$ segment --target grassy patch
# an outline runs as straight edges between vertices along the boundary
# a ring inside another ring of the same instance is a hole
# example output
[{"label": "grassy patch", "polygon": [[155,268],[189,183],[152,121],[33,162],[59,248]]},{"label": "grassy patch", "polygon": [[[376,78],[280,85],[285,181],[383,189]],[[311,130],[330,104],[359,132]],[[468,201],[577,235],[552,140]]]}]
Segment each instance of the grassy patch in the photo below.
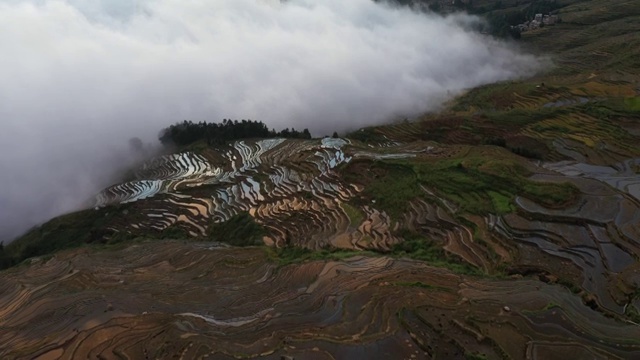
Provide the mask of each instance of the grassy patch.
[{"label": "grassy patch", "polygon": [[[424,196],[421,185],[433,190],[443,197],[457,204],[463,212],[481,215],[489,213],[502,214],[509,213],[515,210],[514,200],[516,196],[526,197],[544,206],[554,208],[565,206],[577,197],[579,190],[569,183],[547,183],[537,182],[529,179],[530,173],[520,164],[520,160],[507,152],[493,147],[471,148],[469,154],[458,158],[421,161],[412,159],[375,161],[365,171],[361,165],[357,170],[345,168],[345,172],[357,172],[353,179],[365,183],[365,189],[361,194],[365,204],[370,204],[376,208],[386,211],[393,219],[399,219],[408,208],[410,202],[418,197]],[[344,177],[349,182],[351,174]],[[371,199],[376,200],[372,205]]]},{"label": "grassy patch", "polygon": [[151,234],[156,236],[153,238],[164,239],[187,239],[191,237],[188,232],[184,229],[175,224],[171,225],[158,234]]},{"label": "grassy patch", "polygon": [[581,287],[576,284],[571,280],[566,278],[559,278],[557,282],[559,284],[569,289],[572,293],[577,294],[578,294],[582,291]]},{"label": "grassy patch", "polygon": [[266,250],[268,252],[269,258],[276,262],[281,266],[308,261],[321,260],[340,260],[356,256],[374,256],[379,254],[369,251],[360,251],[337,249],[324,249],[317,251],[310,250],[305,248],[295,247],[291,247],[277,248],[267,247]]},{"label": "grassy patch", "polygon": [[0,268],[6,268],[17,264],[30,257],[46,255],[62,250],[92,243],[103,243],[105,238],[110,238],[109,242],[115,243],[134,237],[108,229],[108,225],[123,214],[129,205],[120,205],[107,207],[97,210],[89,209],[60,216],[38,227],[34,228],[24,235],[6,246],[0,253]]},{"label": "grassy patch", "polygon": [[266,229],[257,223],[247,212],[243,212],[232,217],[228,220],[224,222],[211,224],[208,229],[207,234],[208,239],[214,241],[221,242],[236,246],[249,246],[262,244],[262,237],[267,234]]},{"label": "grassy patch", "polygon": [[364,216],[362,212],[359,208],[353,206],[347,203],[341,203],[340,205],[345,212],[349,218],[350,222],[352,226],[356,227],[360,224],[361,224],[364,219]]},{"label": "grassy patch", "polygon": [[632,305],[628,305],[625,311],[625,315],[632,321],[636,323],[640,324],[640,312]]},{"label": "grassy patch", "polygon": [[567,204],[575,199],[578,195],[579,191],[576,187],[569,183],[562,183],[556,184],[546,183],[542,183],[531,181],[520,184],[523,191],[522,196],[547,207],[554,208],[560,207]]},{"label": "grassy patch", "polygon": [[[422,193],[419,187],[416,175],[411,168],[402,164],[380,161],[374,161],[364,175],[359,172],[350,174],[358,182],[364,182],[366,186],[364,191],[361,193],[362,199],[367,200],[358,205],[372,205],[377,208],[385,211],[392,219],[399,219],[407,209],[410,201]],[[343,171],[350,172],[350,167],[346,167]],[[372,199],[375,203],[371,203]]]},{"label": "grassy patch", "polygon": [[562,307],[558,304],[553,302],[549,302],[543,309],[544,310],[549,310],[557,308],[561,308]]},{"label": "grassy patch", "polygon": [[508,111],[492,112],[485,114],[492,124],[508,126],[524,126],[536,123],[542,120],[563,114],[568,112],[568,109],[558,108],[539,108],[535,109],[516,109]]},{"label": "grassy patch", "polygon": [[640,96],[636,96],[638,97],[633,97],[625,99],[624,103],[628,110],[635,111],[640,111]]},{"label": "grassy patch", "polygon": [[440,286],[428,284],[419,281],[416,281],[412,282],[397,282],[392,284],[397,286],[416,287],[423,288],[427,289],[444,291],[451,292],[452,290],[448,288]]},{"label": "grassy patch", "polygon": [[477,110],[496,111],[502,111],[512,109],[514,105],[524,97],[528,99],[532,102],[532,106],[538,105],[545,98],[539,99],[545,94],[556,91],[555,89],[545,88],[541,89],[536,87],[537,84],[525,82],[518,83],[510,82],[497,83],[481,86],[473,89],[456,99],[452,110],[457,111],[467,111],[473,109]]},{"label": "grassy patch", "polygon": [[190,151],[199,154],[205,152],[208,148],[209,150],[209,146],[205,140],[200,140],[186,146],[183,151]]},{"label": "grassy patch", "polygon": [[266,183],[270,182],[269,174],[265,173],[261,171],[259,171],[252,174],[251,175],[251,176],[255,181],[263,184],[263,187]]},{"label": "grassy patch", "polygon": [[514,211],[514,206],[512,202],[511,198],[508,194],[506,195],[493,191],[488,191],[487,193],[491,199],[493,207],[497,213],[508,213]]},{"label": "grassy patch", "polygon": [[446,252],[440,244],[415,234],[404,231],[403,235],[404,241],[393,246],[392,251],[393,256],[406,257],[417,260],[423,261],[433,266],[445,268],[460,274],[479,275],[483,274],[480,270],[465,262],[457,257]]},{"label": "grassy patch", "polygon": [[535,182],[527,178],[528,174],[524,168],[511,160],[471,155],[465,158],[439,161],[431,164],[413,164],[414,171],[418,174],[418,180],[430,188],[434,189],[445,197],[457,203],[463,211],[475,214],[495,213],[500,214],[512,212],[515,208],[513,204],[515,196],[521,196],[529,198],[545,206],[552,207],[559,207],[573,200],[578,194],[578,189],[568,183],[556,184]]},{"label": "grassy patch", "polygon": [[[385,254],[372,251],[362,251],[339,249],[324,249],[317,251],[292,246],[281,248],[266,247],[269,258],[281,266],[309,261],[324,260],[342,260],[356,256],[380,256],[389,255],[397,257],[405,257],[426,262],[432,266],[445,268],[459,274],[478,275],[482,275],[481,271],[463,261],[456,256],[447,253],[442,249],[440,245],[420,237],[415,234],[405,234],[405,241],[394,246],[390,254]],[[400,282],[395,285],[402,286],[415,286],[443,290],[448,291],[448,289],[430,285],[419,282]]]},{"label": "grassy patch", "polygon": [[468,360],[488,360],[489,358],[484,354],[476,352],[465,352],[465,359]]}]

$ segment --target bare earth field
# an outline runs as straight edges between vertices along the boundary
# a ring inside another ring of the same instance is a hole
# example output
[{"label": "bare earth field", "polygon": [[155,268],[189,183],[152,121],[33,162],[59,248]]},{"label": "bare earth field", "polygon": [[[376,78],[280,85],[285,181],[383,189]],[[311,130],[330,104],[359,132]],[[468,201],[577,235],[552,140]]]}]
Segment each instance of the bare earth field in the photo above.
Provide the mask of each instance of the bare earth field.
[{"label": "bare earth field", "polygon": [[283,356],[305,359],[362,358],[463,358],[474,352],[486,354],[488,358],[512,357],[557,358],[632,358],[640,355],[640,327],[606,317],[584,305],[579,297],[563,287],[523,278],[491,279],[460,275],[416,261],[386,257],[353,257],[340,261],[314,261],[284,266],[273,265],[262,248],[216,248],[207,243],[159,242],[155,241],[112,249],[82,249],[59,253],[53,258],[6,271],[2,274],[0,306],[3,331],[0,335],[4,358],[70,359],[91,358],[226,358],[259,356],[269,359],[279,359]]}]

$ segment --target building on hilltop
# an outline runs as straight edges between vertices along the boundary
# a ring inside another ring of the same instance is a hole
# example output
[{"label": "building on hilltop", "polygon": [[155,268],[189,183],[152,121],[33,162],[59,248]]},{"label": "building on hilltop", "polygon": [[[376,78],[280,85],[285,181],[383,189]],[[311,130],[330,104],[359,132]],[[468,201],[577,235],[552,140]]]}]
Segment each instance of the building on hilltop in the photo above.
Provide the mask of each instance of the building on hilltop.
[{"label": "building on hilltop", "polygon": [[557,15],[545,14],[547,15],[539,14],[535,14],[534,18],[531,20],[511,27],[511,29],[518,30],[520,33],[538,29],[543,25],[554,25],[558,23],[559,19]]},{"label": "building on hilltop", "polygon": [[544,15],[543,20],[542,22],[546,25],[553,25],[557,22],[558,16],[556,15]]}]

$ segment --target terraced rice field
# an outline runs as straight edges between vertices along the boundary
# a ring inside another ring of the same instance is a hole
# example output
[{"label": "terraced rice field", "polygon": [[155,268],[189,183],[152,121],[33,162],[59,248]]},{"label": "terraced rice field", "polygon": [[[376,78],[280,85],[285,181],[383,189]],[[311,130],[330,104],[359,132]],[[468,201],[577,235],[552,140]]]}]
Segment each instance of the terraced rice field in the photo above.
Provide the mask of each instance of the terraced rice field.
[{"label": "terraced rice field", "polygon": [[462,276],[416,261],[379,257],[354,257],[341,261],[316,261],[280,267],[268,261],[266,253],[260,249],[215,248],[206,243],[155,242],[126,246],[106,252],[98,249],[68,251],[56,254],[53,258],[3,272],[0,278],[0,317],[3,330],[0,334],[0,355],[3,359],[38,358],[78,359],[83,358],[209,358],[226,359],[242,357],[313,359],[356,358],[462,358],[471,354],[484,354],[489,358],[557,358],[561,357],[607,359],[640,357],[640,326],[622,324],[584,306],[580,297],[559,286],[528,279],[494,280]]},{"label": "terraced rice field", "polygon": [[138,180],[108,188],[98,195],[96,207],[133,202],[148,199],[135,210],[143,220],[118,227],[118,231],[142,234],[150,230],[161,231],[173,226],[182,228],[193,237],[206,236],[209,224],[224,222],[241,213],[248,213],[260,224],[269,230],[269,235],[264,237],[264,243],[280,247],[290,244],[316,249],[332,245],[345,248],[387,248],[396,241],[390,233],[390,221],[385,213],[366,206],[354,210],[363,213],[359,223],[352,223],[341,206],[361,190],[356,184],[344,184],[333,169],[348,162],[355,156],[359,158],[373,158],[385,155],[365,152],[346,155],[343,148],[349,144],[347,140],[327,138],[318,141],[304,141],[277,139],[252,142],[239,141],[224,149],[219,149],[220,159],[216,164],[200,155],[189,152],[153,160],[145,165],[137,174]]},{"label": "terraced rice field", "polygon": [[[510,194],[514,190],[495,183],[486,191],[476,183],[468,192],[446,193],[423,172],[441,171],[441,162],[462,161],[453,171],[466,162],[470,170],[477,164],[480,176],[494,176],[491,163],[503,166],[511,161],[507,152],[490,147],[456,147],[427,142],[404,143],[396,139],[391,146],[374,146],[347,139],[324,138],[317,140],[283,140],[240,141],[204,154],[184,153],[151,160],[137,172],[137,180],[108,188],[97,196],[97,208],[129,203],[130,207],[108,224],[102,243],[123,235],[128,239],[147,236],[151,233],[186,235],[196,240],[214,239],[222,241],[231,236],[220,224],[231,223],[244,214],[265,230],[259,232],[259,244],[278,249],[300,248],[314,250],[339,249],[355,251],[372,250],[382,254],[407,254],[438,264],[442,255],[454,271],[494,274],[505,271],[512,274],[533,274],[573,287],[603,313],[623,317],[633,302],[633,290],[639,283],[640,202],[635,171],[638,161],[630,160],[607,167],[572,162],[542,163],[543,167],[528,165],[528,185],[570,183],[579,195],[562,206],[549,207],[529,195]],[[411,254],[412,239],[425,239],[435,252],[431,255]],[[488,212],[474,218],[465,209]],[[417,166],[415,174],[398,164]],[[432,171],[427,164],[435,161]],[[451,178],[444,181],[464,181]]]}]

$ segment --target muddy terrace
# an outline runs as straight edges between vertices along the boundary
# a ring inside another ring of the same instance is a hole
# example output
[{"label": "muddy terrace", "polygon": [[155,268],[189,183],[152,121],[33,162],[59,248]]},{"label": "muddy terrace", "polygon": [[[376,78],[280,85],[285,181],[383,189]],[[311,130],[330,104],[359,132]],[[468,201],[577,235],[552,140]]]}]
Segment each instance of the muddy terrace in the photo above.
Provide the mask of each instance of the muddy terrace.
[{"label": "muddy terrace", "polygon": [[529,279],[489,279],[460,275],[416,261],[381,257],[354,256],[343,261],[317,261],[281,266],[269,261],[267,252],[260,248],[219,248],[206,243],[159,242],[155,241],[109,249],[80,249],[59,253],[54,257],[3,272],[1,279],[0,317],[3,328],[0,339],[3,358],[75,359],[84,358],[169,358],[176,354],[181,358],[230,358],[262,355],[266,358],[281,359],[283,355],[301,359],[378,358],[382,355],[408,359],[441,358],[458,358],[469,352],[486,353],[489,358],[530,356],[544,359],[547,355],[601,359],[640,357],[640,327],[611,319],[583,305],[579,296],[564,288]]},{"label": "muddy terrace", "polygon": [[1,355],[5,358],[24,358],[34,354],[47,358],[167,358],[179,353],[183,358],[214,357],[373,358],[380,355],[407,358],[460,358],[478,355],[490,358],[552,358],[578,355],[582,358],[625,358],[640,356],[640,328],[637,324],[638,295],[634,292],[640,277],[638,258],[638,205],[629,161],[607,171],[570,162],[536,164],[523,162],[513,153],[496,146],[453,146],[421,141],[405,143],[387,136],[384,142],[371,144],[345,139],[239,141],[222,148],[187,151],[154,159],[141,166],[132,180],[111,187],[98,194],[95,208],[54,220],[17,242],[11,251],[70,239],[99,245],[34,258],[1,274]]}]

